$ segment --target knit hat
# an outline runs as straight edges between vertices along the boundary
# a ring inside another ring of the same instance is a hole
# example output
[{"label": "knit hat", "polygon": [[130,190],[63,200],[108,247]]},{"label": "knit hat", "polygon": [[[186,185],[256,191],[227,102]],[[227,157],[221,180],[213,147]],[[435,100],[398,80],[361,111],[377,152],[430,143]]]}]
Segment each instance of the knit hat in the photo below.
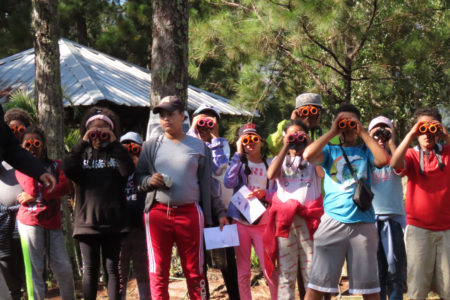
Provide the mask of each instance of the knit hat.
[{"label": "knit hat", "polygon": [[244,124],[246,125],[241,126],[238,132],[238,136],[240,137],[244,135],[252,134],[257,135],[261,137],[261,136],[258,132],[257,127],[255,124],[251,123]]}]

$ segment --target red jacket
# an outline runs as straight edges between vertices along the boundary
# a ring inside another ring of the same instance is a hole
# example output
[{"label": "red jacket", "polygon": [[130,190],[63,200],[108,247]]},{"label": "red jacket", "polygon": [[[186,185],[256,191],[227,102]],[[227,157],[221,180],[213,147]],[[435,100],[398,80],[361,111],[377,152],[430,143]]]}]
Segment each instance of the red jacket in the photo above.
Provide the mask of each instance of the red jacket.
[{"label": "red jacket", "polygon": [[272,199],[272,205],[269,212],[269,220],[263,235],[263,242],[265,251],[264,260],[266,271],[268,273],[268,277],[270,278],[274,269],[278,255],[277,237],[288,237],[293,219],[296,214],[304,218],[310,234],[310,238],[312,239],[314,233],[318,227],[320,222],[320,219],[324,212],[323,207],[323,201],[322,196],[314,201],[305,206],[301,204],[296,200],[290,199],[283,203],[278,197],[276,193]]},{"label": "red jacket", "polygon": [[16,177],[24,192],[38,199],[34,202],[21,205],[18,212],[17,218],[22,224],[35,226],[33,225],[41,226],[47,229],[61,229],[61,212],[60,208],[61,202],[61,197],[69,193],[71,188],[69,179],[65,176],[60,167],[61,161],[56,160],[51,163],[50,167],[58,176],[58,180],[57,184],[51,192],[35,179],[24,174],[19,171],[15,170]]}]

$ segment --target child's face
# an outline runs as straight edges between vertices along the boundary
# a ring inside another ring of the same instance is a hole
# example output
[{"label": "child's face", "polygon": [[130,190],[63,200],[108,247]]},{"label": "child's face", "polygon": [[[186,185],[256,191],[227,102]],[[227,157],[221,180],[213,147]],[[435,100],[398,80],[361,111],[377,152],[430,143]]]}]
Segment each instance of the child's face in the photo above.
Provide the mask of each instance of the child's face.
[{"label": "child's face", "polygon": [[[101,131],[105,129],[111,129],[109,125],[109,124],[102,120],[98,119],[96,119],[88,124],[87,131],[93,131],[97,130]],[[93,148],[99,150],[97,149],[101,148],[101,143],[103,143],[98,138],[94,140],[91,140],[91,144]]]},{"label": "child's face", "polygon": [[[288,136],[295,133],[296,132],[301,132],[306,134],[306,133],[303,128],[297,125],[293,125],[289,127],[288,127],[285,132],[286,136]],[[303,153],[305,148],[303,148],[298,150],[294,149],[289,149],[289,152],[290,156],[301,156]]]},{"label": "child's face", "polygon": [[185,116],[184,111],[174,110],[176,111],[170,112],[165,110],[161,110],[159,114],[160,120],[160,124],[163,130],[168,133],[172,135],[174,135],[178,134],[182,132],[182,125],[185,119]]},{"label": "child's face", "polygon": [[23,137],[22,146],[24,148],[30,152],[33,156],[41,160],[44,147],[44,146],[42,138],[39,134],[35,133],[28,133]]},{"label": "child's face", "polygon": [[261,149],[263,145],[262,139],[260,137],[259,140],[257,143],[252,142],[252,141],[245,145],[243,143],[244,150],[247,154],[251,155],[260,156],[261,152]]},{"label": "child's face", "polygon": [[11,128],[15,127],[16,129],[16,131],[14,133],[17,139],[20,141],[23,133],[19,132],[18,129],[23,129],[20,131],[24,132],[23,131],[26,127],[24,123],[22,121],[18,120],[11,120],[8,125]]},{"label": "child's face", "polygon": [[[353,145],[356,144],[357,136],[358,138],[357,132],[356,130],[348,127],[341,131],[339,135],[341,140],[347,144]],[[359,120],[357,115],[355,113],[349,112],[342,112],[337,115],[336,119],[344,119],[355,120]]]},{"label": "child's face", "polygon": [[[419,144],[422,149],[432,149],[437,142],[438,137],[436,134],[424,133],[426,134],[421,134],[417,137],[418,141]],[[424,123],[435,122],[437,121],[434,117],[430,116],[420,116],[417,120],[418,123]]]}]

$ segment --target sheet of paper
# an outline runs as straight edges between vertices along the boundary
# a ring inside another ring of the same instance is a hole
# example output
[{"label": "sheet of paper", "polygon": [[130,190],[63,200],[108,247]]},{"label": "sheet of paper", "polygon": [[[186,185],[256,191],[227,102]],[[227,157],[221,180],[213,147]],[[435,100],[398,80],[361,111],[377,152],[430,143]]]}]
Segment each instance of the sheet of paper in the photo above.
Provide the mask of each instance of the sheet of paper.
[{"label": "sheet of paper", "polygon": [[247,196],[251,193],[247,186],[243,185],[231,198],[230,200],[238,209],[244,216],[251,225],[264,213],[266,209],[262,203],[255,197],[248,199],[247,200]]},{"label": "sheet of paper", "polygon": [[220,231],[220,227],[216,227],[204,228],[204,236],[205,246],[207,250],[236,246],[240,246],[239,241],[236,223],[231,225],[225,225],[222,231]]}]

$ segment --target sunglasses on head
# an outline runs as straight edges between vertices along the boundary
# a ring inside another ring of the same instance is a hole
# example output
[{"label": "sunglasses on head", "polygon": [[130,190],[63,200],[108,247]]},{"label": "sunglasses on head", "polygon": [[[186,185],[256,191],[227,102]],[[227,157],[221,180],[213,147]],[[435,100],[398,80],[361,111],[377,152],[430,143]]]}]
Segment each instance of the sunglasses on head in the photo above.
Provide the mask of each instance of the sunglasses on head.
[{"label": "sunglasses on head", "polygon": [[122,145],[132,154],[139,155],[142,149],[142,146],[138,144],[134,143],[127,143]]},{"label": "sunglasses on head", "polygon": [[91,131],[88,136],[89,139],[92,140],[99,139],[101,141],[108,141],[110,138],[110,136],[108,132],[98,131],[100,130],[94,130],[96,131]]},{"label": "sunglasses on head", "polygon": [[312,115],[314,116],[319,114],[320,108],[311,105],[307,105],[300,108],[300,115],[303,116],[307,116]]},{"label": "sunglasses on head", "polygon": [[10,126],[10,127],[14,134],[21,133],[19,134],[23,134],[24,130],[25,132],[25,127],[18,125],[14,125]]},{"label": "sunglasses on head", "polygon": [[33,147],[37,149],[41,148],[42,146],[42,142],[40,140],[36,139],[30,139],[26,141],[25,141],[24,145],[27,150],[29,150]]},{"label": "sunglasses on head", "polygon": [[247,135],[245,136],[244,136],[242,140],[242,144],[245,146],[249,144],[250,143],[255,143],[255,144],[259,142],[260,141],[260,137],[256,135]]},{"label": "sunglasses on head", "polygon": [[340,129],[344,129],[348,127],[348,128],[352,129],[356,129],[357,125],[357,122],[353,120],[345,119],[341,119],[343,120],[339,121],[338,126]]},{"label": "sunglasses on head", "polygon": [[431,133],[432,134],[436,134],[439,129],[440,128],[436,125],[432,123],[424,123],[420,125],[418,129],[421,134]]}]

